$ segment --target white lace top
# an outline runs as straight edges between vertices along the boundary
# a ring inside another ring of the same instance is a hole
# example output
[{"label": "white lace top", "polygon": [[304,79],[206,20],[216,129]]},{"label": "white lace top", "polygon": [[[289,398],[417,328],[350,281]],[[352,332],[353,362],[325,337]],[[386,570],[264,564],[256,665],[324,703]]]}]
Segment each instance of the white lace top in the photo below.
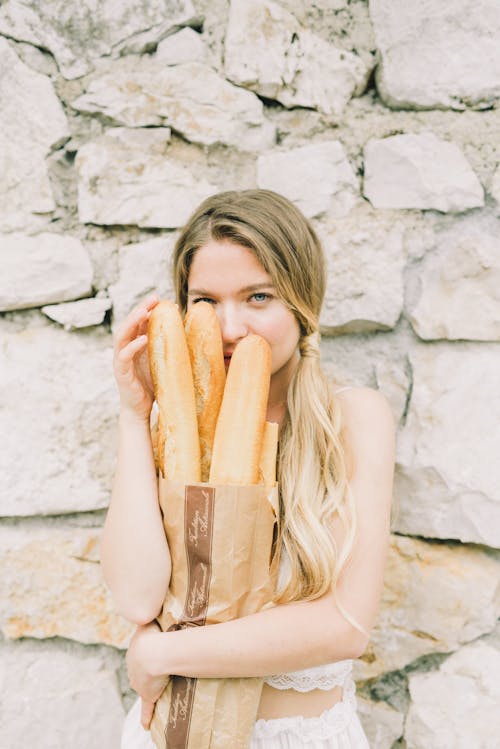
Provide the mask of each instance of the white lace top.
[{"label": "white lace top", "polygon": [[352,670],[352,660],[343,660],[320,666],[287,673],[268,676],[264,678],[264,682],[275,688],[283,690],[290,689],[301,692],[307,692],[316,689],[329,690],[337,686],[344,687],[350,683]]}]

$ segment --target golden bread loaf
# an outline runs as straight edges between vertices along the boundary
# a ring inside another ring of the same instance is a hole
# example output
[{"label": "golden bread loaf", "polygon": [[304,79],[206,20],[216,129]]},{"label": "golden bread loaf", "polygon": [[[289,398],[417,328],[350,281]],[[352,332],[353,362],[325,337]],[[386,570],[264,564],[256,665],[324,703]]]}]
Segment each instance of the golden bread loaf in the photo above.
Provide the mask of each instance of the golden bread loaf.
[{"label": "golden bread loaf", "polygon": [[158,460],[164,478],[188,483],[200,481],[200,452],[192,371],[182,318],[175,303],[163,299],[153,308],[148,325],[148,351],[155,396],[159,411],[158,420]]},{"label": "golden bread loaf", "polygon": [[160,464],[158,450],[159,437],[159,433],[158,416],[150,428],[153,453],[154,460],[156,472],[158,472],[160,468]]},{"label": "golden bread loaf", "polygon": [[237,344],[231,359],[215,434],[209,480],[215,484],[257,484],[259,480],[259,469],[262,441],[265,425],[271,373],[271,352],[269,344],[261,336],[250,334],[244,338]]},{"label": "golden bread loaf", "polygon": [[278,433],[279,427],[278,423],[266,421],[263,435],[262,446],[259,464],[259,481],[266,486],[274,486],[277,480],[276,471],[277,452],[278,442]]},{"label": "golden bread loaf", "polygon": [[201,481],[206,482],[209,478],[212,449],[217,421],[222,400],[226,378],[221,331],[216,312],[209,302],[198,302],[190,308],[185,317],[184,323],[186,338],[190,356],[194,385],[200,445],[201,465]]}]

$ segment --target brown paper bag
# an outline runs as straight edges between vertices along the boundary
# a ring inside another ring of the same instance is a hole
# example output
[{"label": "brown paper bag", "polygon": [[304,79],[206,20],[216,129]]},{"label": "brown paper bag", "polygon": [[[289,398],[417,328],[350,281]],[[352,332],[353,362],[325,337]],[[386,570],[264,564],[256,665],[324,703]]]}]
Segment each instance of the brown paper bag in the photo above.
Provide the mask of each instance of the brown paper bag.
[{"label": "brown paper bag", "polygon": [[[274,551],[278,514],[278,487],[196,484],[188,485],[163,479],[159,477],[159,496],[165,529],[172,559],[171,582],[159,621],[163,631],[219,623],[270,608],[276,582],[277,566]],[[263,682],[262,678],[200,679],[172,676],[156,705],[151,727],[151,737],[159,749],[247,749],[257,713]]]}]

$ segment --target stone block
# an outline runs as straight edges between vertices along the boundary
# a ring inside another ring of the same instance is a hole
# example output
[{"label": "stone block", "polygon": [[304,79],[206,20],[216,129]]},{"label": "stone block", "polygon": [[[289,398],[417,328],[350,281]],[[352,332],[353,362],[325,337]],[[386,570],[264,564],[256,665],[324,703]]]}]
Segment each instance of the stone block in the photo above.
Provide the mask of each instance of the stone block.
[{"label": "stone block", "polygon": [[484,194],[481,184],[458,146],[438,138],[431,132],[416,134],[405,134],[370,140],[365,147],[365,161],[364,194],[375,208],[436,210],[443,212],[457,213],[484,205]]},{"label": "stone block", "polygon": [[500,31],[500,11],[497,0],[479,0],[472,4],[466,0],[447,0],[432,4],[424,0],[413,0],[410,4],[391,0],[370,0],[370,12],[381,61],[376,73],[377,88],[384,103],[394,108],[441,109],[489,108],[500,98],[500,46],[498,42]]},{"label": "stone block", "polygon": [[275,99],[287,107],[297,106],[312,107],[328,115],[340,116],[351,97],[362,93],[366,86],[370,72],[361,58],[349,51],[336,47],[300,25],[294,16],[278,4],[267,0],[232,0],[225,42],[225,68],[227,77],[235,83],[250,89],[267,98]]},{"label": "stone block", "polygon": [[500,548],[500,465],[498,459],[500,448],[500,394],[498,386],[499,353],[493,344],[458,344],[454,347],[436,343],[414,348],[409,355],[412,377],[412,387],[404,426],[399,433],[397,443],[395,490],[401,509],[396,531],[433,538],[454,539]]}]

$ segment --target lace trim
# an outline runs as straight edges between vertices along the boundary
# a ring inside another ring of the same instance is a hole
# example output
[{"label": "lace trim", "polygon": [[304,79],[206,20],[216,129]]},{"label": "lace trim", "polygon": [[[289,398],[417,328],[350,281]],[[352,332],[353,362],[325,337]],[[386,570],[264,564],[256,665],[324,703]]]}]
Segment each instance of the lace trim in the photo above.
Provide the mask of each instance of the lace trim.
[{"label": "lace trim", "polygon": [[346,729],[356,712],[357,704],[355,693],[356,689],[354,682],[349,678],[344,688],[343,699],[325,711],[320,716],[305,718],[301,716],[297,716],[268,720],[258,719],[254,726],[252,739],[268,739],[284,733],[297,737],[303,740],[322,739],[328,739]]},{"label": "lace trim", "polygon": [[352,660],[345,660],[319,667],[282,674],[273,675],[265,677],[264,681],[271,686],[280,690],[293,689],[300,692],[307,692],[315,689],[328,690],[336,686],[344,686],[352,670]]}]

